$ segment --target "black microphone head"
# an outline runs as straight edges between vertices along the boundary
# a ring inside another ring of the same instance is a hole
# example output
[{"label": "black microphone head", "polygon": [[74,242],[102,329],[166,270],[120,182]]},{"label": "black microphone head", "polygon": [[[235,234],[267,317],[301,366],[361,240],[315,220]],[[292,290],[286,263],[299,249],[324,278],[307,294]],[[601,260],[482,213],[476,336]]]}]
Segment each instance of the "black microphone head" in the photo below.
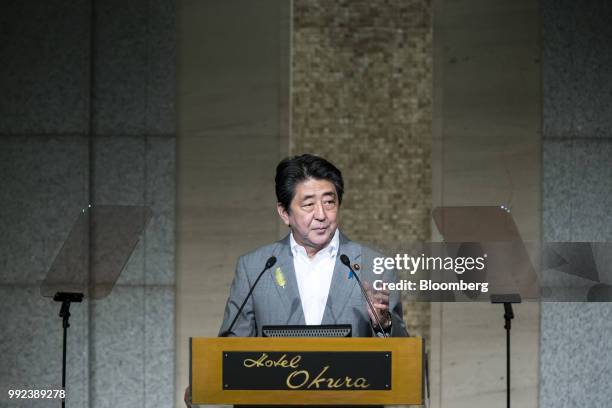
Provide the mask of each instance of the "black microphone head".
[{"label": "black microphone head", "polygon": [[349,257],[347,255],[343,254],[341,254],[340,257],[341,262],[348,267],[351,268],[350,261]]},{"label": "black microphone head", "polygon": [[269,269],[270,268],[277,262],[277,258],[275,256],[271,256],[267,261],[265,267],[265,269]]}]

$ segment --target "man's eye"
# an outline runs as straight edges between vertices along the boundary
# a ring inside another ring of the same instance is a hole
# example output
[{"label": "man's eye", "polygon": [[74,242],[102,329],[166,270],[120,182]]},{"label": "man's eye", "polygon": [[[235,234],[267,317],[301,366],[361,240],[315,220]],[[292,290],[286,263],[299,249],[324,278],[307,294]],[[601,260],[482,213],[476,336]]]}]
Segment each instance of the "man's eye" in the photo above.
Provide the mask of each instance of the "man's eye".
[{"label": "man's eye", "polygon": [[303,207],[308,208],[312,207],[314,204],[312,203],[307,203],[309,204],[304,204]]},{"label": "man's eye", "polygon": [[333,200],[329,200],[331,201],[326,201],[325,204],[328,205],[335,205],[335,201]]}]

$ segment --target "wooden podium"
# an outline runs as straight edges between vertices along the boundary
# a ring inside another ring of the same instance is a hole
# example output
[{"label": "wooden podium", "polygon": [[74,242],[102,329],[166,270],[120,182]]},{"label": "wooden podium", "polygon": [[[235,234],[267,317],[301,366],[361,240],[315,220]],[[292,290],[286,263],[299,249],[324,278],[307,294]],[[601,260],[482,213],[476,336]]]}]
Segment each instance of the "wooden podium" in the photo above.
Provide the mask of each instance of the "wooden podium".
[{"label": "wooden podium", "polygon": [[423,339],[416,337],[404,338],[190,338],[190,385],[192,404],[256,405],[423,405],[424,388],[423,383],[424,352]]}]

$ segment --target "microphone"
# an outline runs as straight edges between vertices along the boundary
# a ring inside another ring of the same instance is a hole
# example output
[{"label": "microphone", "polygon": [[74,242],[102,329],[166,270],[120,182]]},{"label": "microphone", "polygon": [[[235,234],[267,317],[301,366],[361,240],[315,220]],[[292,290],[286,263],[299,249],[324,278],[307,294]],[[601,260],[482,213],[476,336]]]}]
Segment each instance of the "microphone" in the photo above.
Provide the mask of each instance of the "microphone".
[{"label": "microphone", "polygon": [[228,329],[221,333],[220,337],[227,337],[231,332],[246,303],[250,297],[254,289],[263,275],[265,271],[272,267],[277,261],[277,259],[275,256],[271,256],[267,261],[263,269],[258,276],[238,310],[235,316]]},{"label": "microphone", "polygon": [[343,264],[348,267],[352,274],[355,278],[360,288],[362,293],[366,300],[368,305],[374,316],[377,324],[384,337],[388,337],[388,335],[383,328],[377,312],[372,303],[368,295],[357,274],[356,274],[351,266],[350,260],[348,256],[344,254],[341,254],[340,259]]}]

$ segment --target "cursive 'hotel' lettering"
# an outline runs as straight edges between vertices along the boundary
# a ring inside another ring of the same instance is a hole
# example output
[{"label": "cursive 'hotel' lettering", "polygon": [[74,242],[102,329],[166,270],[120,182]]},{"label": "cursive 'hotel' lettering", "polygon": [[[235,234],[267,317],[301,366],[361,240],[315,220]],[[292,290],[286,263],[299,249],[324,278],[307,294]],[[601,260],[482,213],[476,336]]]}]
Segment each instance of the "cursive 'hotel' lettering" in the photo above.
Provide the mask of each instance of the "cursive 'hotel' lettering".
[{"label": "cursive 'hotel' lettering", "polygon": [[301,355],[297,355],[292,358],[289,361],[285,353],[276,360],[270,359],[268,353],[263,353],[258,359],[246,359],[243,361],[243,365],[248,368],[259,367],[268,367],[295,368],[299,368],[299,362],[301,359]]}]

